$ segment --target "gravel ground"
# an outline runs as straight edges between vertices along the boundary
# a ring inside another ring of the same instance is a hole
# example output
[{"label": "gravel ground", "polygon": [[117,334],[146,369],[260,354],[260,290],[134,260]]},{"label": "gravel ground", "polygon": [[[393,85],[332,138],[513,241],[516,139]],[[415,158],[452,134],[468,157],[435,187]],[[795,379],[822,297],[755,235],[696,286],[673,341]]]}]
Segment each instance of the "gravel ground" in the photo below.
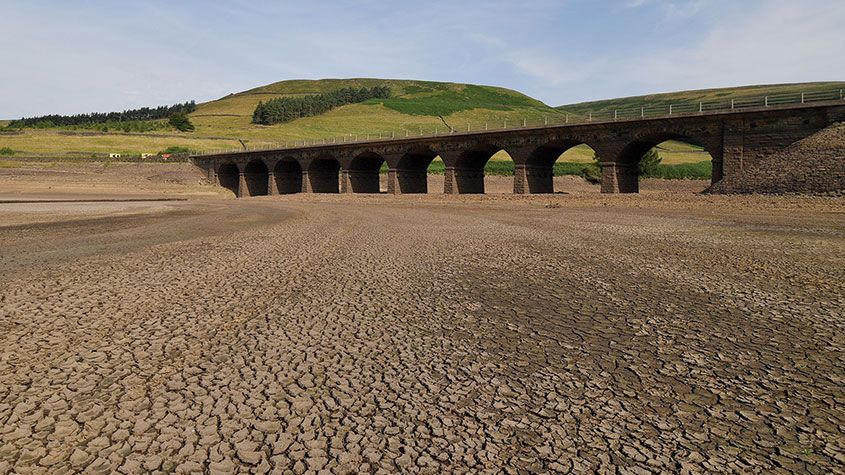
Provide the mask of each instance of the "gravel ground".
[{"label": "gravel ground", "polygon": [[235,473],[467,472],[732,473],[842,473],[845,469],[845,216],[842,198],[726,197],[657,192],[639,196],[564,195],[540,197],[395,197],[305,196],[241,200],[197,199],[110,217],[96,214],[0,228],[0,473]]}]

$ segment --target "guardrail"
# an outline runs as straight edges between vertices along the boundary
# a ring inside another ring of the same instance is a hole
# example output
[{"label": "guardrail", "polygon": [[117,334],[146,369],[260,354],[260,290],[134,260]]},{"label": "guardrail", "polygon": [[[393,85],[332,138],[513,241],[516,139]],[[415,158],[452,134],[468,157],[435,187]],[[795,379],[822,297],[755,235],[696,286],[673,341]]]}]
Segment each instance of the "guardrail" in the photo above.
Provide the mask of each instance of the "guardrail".
[{"label": "guardrail", "polygon": [[706,101],[673,103],[627,109],[607,109],[579,114],[565,113],[556,116],[530,119],[526,118],[514,123],[505,119],[500,123],[466,123],[464,128],[458,129],[450,127],[419,128],[419,133],[406,129],[398,134],[394,131],[385,133],[349,134],[325,139],[278,142],[260,142],[255,148],[245,144],[243,149],[217,150],[196,155],[198,156],[255,151],[302,148],[348,143],[365,143],[406,138],[433,137],[489,131],[503,131],[552,126],[579,125],[594,123],[609,123],[636,120],[713,114],[750,109],[761,109],[821,102],[845,101],[845,89],[801,92],[738,98],[720,101]]}]

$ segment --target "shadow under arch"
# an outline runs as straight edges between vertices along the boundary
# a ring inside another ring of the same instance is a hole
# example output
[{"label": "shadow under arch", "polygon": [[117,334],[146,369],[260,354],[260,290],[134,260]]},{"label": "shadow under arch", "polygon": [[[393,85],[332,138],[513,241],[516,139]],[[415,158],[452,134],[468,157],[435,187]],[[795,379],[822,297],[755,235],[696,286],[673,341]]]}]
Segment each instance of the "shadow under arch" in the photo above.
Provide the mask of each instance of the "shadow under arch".
[{"label": "shadow under arch", "polygon": [[235,196],[239,196],[239,182],[240,172],[238,166],[232,162],[228,162],[223,164],[218,168],[217,173],[218,181],[221,187],[225,188],[231,191]]},{"label": "shadow under arch", "polygon": [[277,190],[279,194],[289,194],[300,193],[302,189],[303,174],[301,164],[295,159],[288,156],[277,161],[274,167],[274,178]]},{"label": "shadow under arch", "polygon": [[267,166],[262,159],[255,159],[247,163],[244,169],[244,174],[248,196],[263,196],[268,194],[269,188],[269,171]]},{"label": "shadow under arch", "polygon": [[380,155],[374,152],[366,151],[354,157],[350,162],[347,174],[351,191],[355,193],[380,193],[380,179],[379,175],[381,167],[385,163],[385,159]]},{"label": "shadow under arch", "polygon": [[339,161],[333,157],[329,156],[322,156],[322,157],[312,160],[308,167],[308,182],[313,193],[340,193],[339,180],[339,172],[341,168]]},{"label": "shadow under arch", "polygon": [[454,187],[451,192],[461,194],[481,194],[485,193],[485,167],[493,156],[500,151],[507,153],[507,150],[500,146],[485,143],[474,145],[460,153],[454,163],[452,172],[453,176],[449,177],[450,169],[446,170],[446,188],[448,193],[450,186]]},{"label": "shadow under arch", "polygon": [[431,164],[439,155],[428,147],[420,147],[409,150],[398,160],[396,168],[396,177],[395,181],[399,192],[405,194],[428,193],[428,169]]}]

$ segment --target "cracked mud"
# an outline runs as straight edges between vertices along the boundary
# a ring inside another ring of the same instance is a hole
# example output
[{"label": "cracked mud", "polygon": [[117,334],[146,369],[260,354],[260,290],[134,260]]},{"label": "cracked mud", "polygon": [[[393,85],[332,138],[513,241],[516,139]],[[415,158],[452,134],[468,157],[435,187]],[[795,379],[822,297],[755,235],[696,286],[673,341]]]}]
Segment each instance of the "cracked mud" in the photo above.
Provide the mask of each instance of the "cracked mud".
[{"label": "cracked mud", "polygon": [[192,201],[135,215],[0,226],[0,473],[444,473],[584,473],[835,473],[845,468],[845,222],[842,199],[719,197],[657,195],[634,197],[569,196],[522,199],[468,198],[312,197]]}]

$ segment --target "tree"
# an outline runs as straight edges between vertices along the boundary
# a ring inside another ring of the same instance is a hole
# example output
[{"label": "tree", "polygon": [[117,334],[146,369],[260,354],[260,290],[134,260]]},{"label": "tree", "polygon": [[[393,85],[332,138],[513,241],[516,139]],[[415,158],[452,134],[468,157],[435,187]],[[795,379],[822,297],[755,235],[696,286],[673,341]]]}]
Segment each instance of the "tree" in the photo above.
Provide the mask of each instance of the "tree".
[{"label": "tree", "polygon": [[652,148],[640,159],[638,166],[638,171],[640,176],[650,176],[656,174],[657,170],[659,167],[662,159],[656,149]]},{"label": "tree", "polygon": [[390,89],[386,86],[377,86],[372,88],[344,88],[330,92],[302,97],[286,97],[270,99],[267,103],[259,102],[254,112],[252,121],[257,124],[270,125],[287,122],[300,118],[318,115],[326,112],[334,108],[349,104],[361,102],[371,99],[390,97]]},{"label": "tree", "polygon": [[178,113],[171,116],[169,120],[170,125],[180,131],[185,132],[194,131],[195,129],[194,125],[191,122],[186,114],[182,113]]}]

